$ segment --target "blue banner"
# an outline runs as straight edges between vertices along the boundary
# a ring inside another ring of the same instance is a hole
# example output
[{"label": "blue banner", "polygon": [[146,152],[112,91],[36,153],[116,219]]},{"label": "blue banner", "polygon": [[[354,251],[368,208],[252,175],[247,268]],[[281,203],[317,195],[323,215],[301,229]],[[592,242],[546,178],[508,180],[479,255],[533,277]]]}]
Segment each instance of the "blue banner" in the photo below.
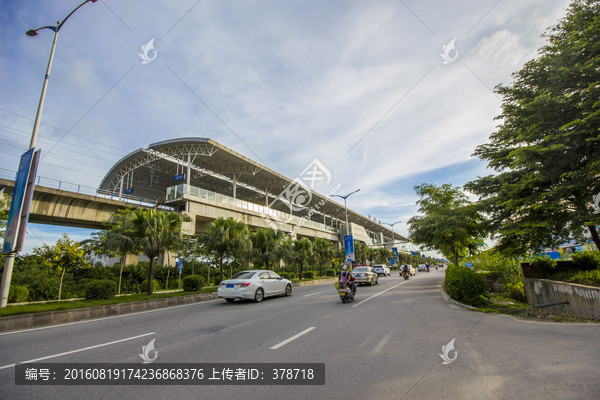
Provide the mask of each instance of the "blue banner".
[{"label": "blue banner", "polygon": [[6,228],[4,240],[3,252],[8,253],[14,250],[21,220],[21,213],[31,167],[33,156],[35,149],[32,148],[21,156],[19,167],[15,179],[15,185],[13,191],[9,213]]},{"label": "blue banner", "polygon": [[354,248],[353,239],[352,235],[346,235],[345,237],[344,235],[344,240],[345,256],[346,262],[354,262],[355,260],[355,253]]},{"label": "blue banner", "polygon": [[393,247],[392,250],[394,253],[396,258],[399,258],[398,250],[397,247]]}]

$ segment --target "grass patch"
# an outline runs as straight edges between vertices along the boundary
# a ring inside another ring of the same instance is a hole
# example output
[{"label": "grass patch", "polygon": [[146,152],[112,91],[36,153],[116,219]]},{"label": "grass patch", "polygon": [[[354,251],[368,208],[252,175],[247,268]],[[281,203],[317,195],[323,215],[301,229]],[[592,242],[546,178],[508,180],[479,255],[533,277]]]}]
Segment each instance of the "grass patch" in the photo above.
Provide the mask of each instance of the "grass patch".
[{"label": "grass patch", "polygon": [[59,301],[38,304],[20,305],[10,306],[9,304],[6,308],[0,309],[0,317],[23,314],[35,313],[62,310],[99,306],[134,302],[174,297],[178,297],[186,295],[201,293],[217,292],[217,287],[204,288],[197,292],[184,292],[156,293],[150,296],[146,294],[139,294],[127,295],[116,297],[106,300],[85,300],[58,302]]},{"label": "grass patch", "polygon": [[580,317],[575,317],[571,315],[563,313],[561,314],[554,312],[533,307],[527,304],[515,300],[501,294],[491,294],[491,303],[483,307],[477,308],[477,311],[486,313],[507,314],[530,319],[545,320],[559,322],[591,322],[600,323],[600,321],[592,318]]}]

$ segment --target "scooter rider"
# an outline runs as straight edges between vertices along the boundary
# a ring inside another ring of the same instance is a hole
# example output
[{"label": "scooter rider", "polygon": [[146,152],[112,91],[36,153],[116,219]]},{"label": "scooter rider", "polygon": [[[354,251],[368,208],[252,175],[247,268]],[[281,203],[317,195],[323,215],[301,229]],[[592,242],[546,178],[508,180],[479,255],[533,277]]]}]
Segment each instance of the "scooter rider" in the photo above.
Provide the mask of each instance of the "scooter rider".
[{"label": "scooter rider", "polygon": [[402,269],[402,273],[401,275],[405,273],[409,273],[408,266],[409,265],[404,264],[406,265],[403,265]]},{"label": "scooter rider", "polygon": [[349,266],[345,265],[342,267],[342,271],[339,279],[340,287],[347,284],[349,285],[353,295],[355,294],[356,289],[354,281],[355,279],[348,270],[348,267]]}]

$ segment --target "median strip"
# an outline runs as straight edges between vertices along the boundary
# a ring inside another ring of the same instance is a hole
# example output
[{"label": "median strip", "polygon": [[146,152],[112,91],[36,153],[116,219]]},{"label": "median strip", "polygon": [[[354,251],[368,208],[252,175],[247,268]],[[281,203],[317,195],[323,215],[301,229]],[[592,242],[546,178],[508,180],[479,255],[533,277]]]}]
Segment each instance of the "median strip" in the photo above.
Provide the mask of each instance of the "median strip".
[{"label": "median strip", "polygon": [[289,343],[294,340],[315,329],[315,327],[311,327],[307,329],[283,341],[276,345],[271,347],[270,349],[275,350]]}]

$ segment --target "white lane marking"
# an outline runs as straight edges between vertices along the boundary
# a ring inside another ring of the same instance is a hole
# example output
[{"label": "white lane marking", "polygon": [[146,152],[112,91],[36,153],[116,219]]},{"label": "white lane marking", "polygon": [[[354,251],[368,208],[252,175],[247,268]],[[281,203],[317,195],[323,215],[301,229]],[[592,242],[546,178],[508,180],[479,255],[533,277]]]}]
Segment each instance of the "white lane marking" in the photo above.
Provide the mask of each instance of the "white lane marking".
[{"label": "white lane marking", "polygon": [[322,293],[326,292],[330,292],[332,290],[325,290],[323,291],[317,292],[305,295],[302,297],[308,297]]},{"label": "white lane marking", "polygon": [[388,333],[379,343],[374,350],[373,353],[374,354],[378,353],[383,347],[390,339],[392,337],[392,333]]},{"label": "white lane marking", "polygon": [[315,329],[315,327],[311,327],[307,329],[283,341],[276,345],[271,347],[270,349],[275,350],[289,343],[294,340]]},{"label": "white lane marking", "polygon": [[[97,345],[91,346],[84,348],[65,352],[57,354],[29,360],[20,362],[21,363],[31,363],[62,356],[89,350],[114,344],[139,338],[155,334],[155,332],[151,332],[149,333],[140,335],[110,342]],[[10,364],[8,365],[0,366],[0,370],[16,366],[14,364]]]},{"label": "white lane marking", "polygon": [[186,304],[175,306],[165,307],[149,310],[130,313],[107,317],[96,318],[85,320],[73,322],[28,329],[18,330],[8,332],[0,333],[0,336],[15,334],[20,334],[40,330],[63,327],[72,325],[88,323],[112,319],[118,318],[122,318],[142,314],[163,311],[177,308],[186,307],[204,304],[213,302],[222,301],[221,299],[213,299],[215,300],[210,300]]},{"label": "white lane marking", "polygon": [[[409,280],[405,280],[405,281],[398,284],[382,291],[352,306],[353,308],[358,306],[384,293],[397,287],[401,285],[409,282]],[[421,278],[419,277],[417,278],[413,278],[416,279]]]}]

